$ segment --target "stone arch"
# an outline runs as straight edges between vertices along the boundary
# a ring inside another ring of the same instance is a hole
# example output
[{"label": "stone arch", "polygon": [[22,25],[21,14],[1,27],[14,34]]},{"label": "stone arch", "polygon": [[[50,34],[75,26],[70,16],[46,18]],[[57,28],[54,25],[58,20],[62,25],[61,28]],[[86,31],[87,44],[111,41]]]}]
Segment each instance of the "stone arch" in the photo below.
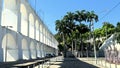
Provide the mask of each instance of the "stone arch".
[{"label": "stone arch", "polygon": [[35,24],[36,30],[36,40],[40,41],[39,40],[39,23],[37,19]]},{"label": "stone arch", "polygon": [[[15,39],[12,35],[8,33],[9,34],[6,34],[3,38],[2,42],[3,54],[3,58],[5,62],[10,61],[14,61],[18,60],[18,47],[16,43]],[[8,45],[8,43],[9,43],[9,44]]]},{"label": "stone arch", "polygon": [[29,59],[29,51],[28,44],[26,39],[22,39],[22,47],[23,55],[23,59]]},{"label": "stone arch", "polygon": [[36,59],[36,48],[33,41],[32,43],[31,41],[30,45],[31,57],[32,59]]},{"label": "stone arch", "polygon": [[22,34],[27,36],[27,31],[28,33],[27,29],[28,31],[28,16],[27,18],[28,14],[27,16],[27,10],[24,4],[21,4],[20,6],[21,18],[21,32]]},{"label": "stone arch", "polygon": [[32,13],[30,13],[29,16],[29,36],[34,39],[34,17]]}]

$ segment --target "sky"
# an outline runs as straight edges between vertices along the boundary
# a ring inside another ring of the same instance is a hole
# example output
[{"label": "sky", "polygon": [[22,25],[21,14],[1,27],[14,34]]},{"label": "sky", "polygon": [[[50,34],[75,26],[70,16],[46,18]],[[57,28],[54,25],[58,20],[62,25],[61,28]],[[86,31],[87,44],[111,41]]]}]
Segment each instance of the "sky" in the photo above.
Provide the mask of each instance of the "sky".
[{"label": "sky", "polygon": [[68,12],[74,12],[78,10],[94,11],[96,15],[97,14],[99,18],[99,21],[98,22],[94,24],[94,28],[96,29],[97,28],[101,28],[101,27],[103,24],[103,22],[109,22],[114,25],[116,26],[116,23],[120,21],[120,0],[36,0],[36,2],[35,4],[35,0],[29,0],[29,2],[34,9],[35,9],[37,13],[44,22],[50,31],[54,34],[58,33],[57,32],[55,29],[55,21],[58,20],[62,19],[63,16]]}]

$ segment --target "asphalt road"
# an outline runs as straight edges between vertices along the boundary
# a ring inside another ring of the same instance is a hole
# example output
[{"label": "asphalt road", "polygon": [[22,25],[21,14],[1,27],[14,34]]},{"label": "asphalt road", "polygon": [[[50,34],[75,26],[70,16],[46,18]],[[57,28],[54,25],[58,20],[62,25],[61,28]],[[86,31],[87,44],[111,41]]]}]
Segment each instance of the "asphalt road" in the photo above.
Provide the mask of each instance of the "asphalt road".
[{"label": "asphalt road", "polygon": [[54,64],[49,67],[50,68],[100,68],[93,65],[87,63],[75,58],[65,58],[61,61],[58,61]]}]

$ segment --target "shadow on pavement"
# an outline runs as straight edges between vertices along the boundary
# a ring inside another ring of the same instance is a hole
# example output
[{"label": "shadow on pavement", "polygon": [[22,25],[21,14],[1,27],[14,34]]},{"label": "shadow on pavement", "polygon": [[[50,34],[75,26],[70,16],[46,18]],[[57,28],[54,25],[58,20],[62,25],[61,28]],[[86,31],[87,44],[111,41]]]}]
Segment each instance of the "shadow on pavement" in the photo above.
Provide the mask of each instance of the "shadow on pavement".
[{"label": "shadow on pavement", "polygon": [[65,58],[61,61],[56,61],[61,64],[56,64],[54,65],[59,65],[59,68],[100,68],[98,67],[97,67],[88,63],[84,62],[80,60],[75,57],[69,57]]},{"label": "shadow on pavement", "polygon": [[62,64],[60,64],[61,67],[59,68],[99,68],[95,66],[87,63],[79,60],[76,58],[64,58],[64,60]]}]

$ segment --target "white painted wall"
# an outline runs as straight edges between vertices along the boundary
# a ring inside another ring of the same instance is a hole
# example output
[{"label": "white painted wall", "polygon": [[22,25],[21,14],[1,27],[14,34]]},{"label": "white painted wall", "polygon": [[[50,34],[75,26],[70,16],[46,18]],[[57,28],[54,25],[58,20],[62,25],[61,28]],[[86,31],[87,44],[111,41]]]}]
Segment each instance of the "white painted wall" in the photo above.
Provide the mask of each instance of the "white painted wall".
[{"label": "white painted wall", "polygon": [[[36,15],[31,7],[28,5],[27,0],[0,0],[0,31],[0,62],[1,62],[14,61],[21,59],[25,59],[28,60],[32,58],[32,59],[36,59],[38,57],[44,57],[46,53],[49,53],[54,52],[54,47],[47,47],[50,46],[52,42],[50,42],[50,40],[54,40],[53,42],[54,44],[55,39],[48,36],[53,36],[43,23]],[[7,26],[12,26],[12,28],[7,28],[5,27]],[[2,9],[2,5],[1,3],[3,3],[3,7]],[[56,42],[54,45],[58,46],[57,45]],[[6,51],[6,47],[7,45],[7,49]],[[6,61],[5,61],[5,57],[6,57]],[[1,26],[6,26],[4,27]],[[56,46],[55,48],[57,49]],[[4,2],[1,2],[2,1]],[[6,44],[7,43],[9,44]]]}]

